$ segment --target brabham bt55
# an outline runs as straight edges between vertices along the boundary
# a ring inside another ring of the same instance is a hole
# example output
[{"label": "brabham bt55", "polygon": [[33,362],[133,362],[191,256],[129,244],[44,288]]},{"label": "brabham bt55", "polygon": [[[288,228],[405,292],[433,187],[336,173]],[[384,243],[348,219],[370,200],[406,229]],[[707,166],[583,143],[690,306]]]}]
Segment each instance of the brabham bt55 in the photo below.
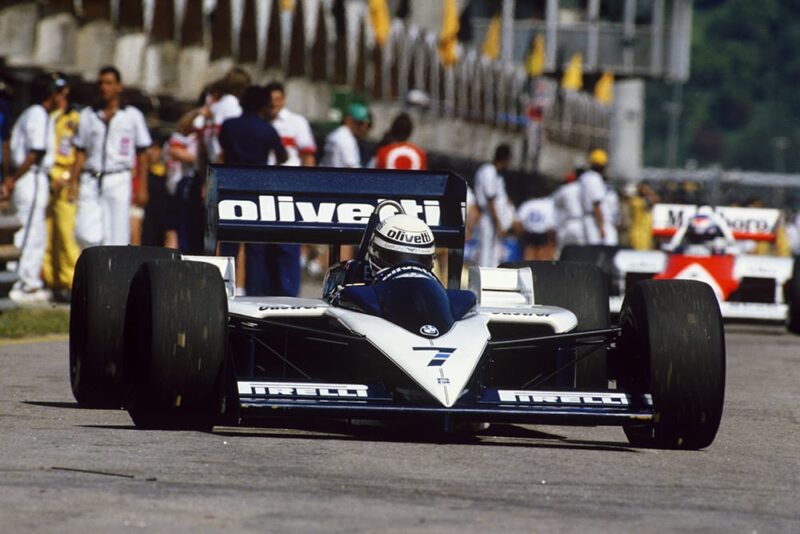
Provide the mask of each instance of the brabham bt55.
[{"label": "brabham bt55", "polygon": [[[76,267],[70,331],[70,377],[74,395],[81,405],[126,407],[136,427],[210,429],[215,425],[253,424],[278,418],[323,417],[352,420],[407,421],[438,425],[444,432],[491,422],[621,426],[634,446],[702,449],[713,442],[722,415],[725,378],[725,341],[717,298],[708,284],[681,280],[645,281],[628,287],[617,327],[609,324],[608,291],[601,271],[595,266],[576,263],[532,262],[470,270],[468,288],[461,290],[466,184],[449,173],[291,168],[210,167],[206,248],[212,254],[219,241],[330,244],[331,263],[320,298],[234,296],[234,258],[182,255],[164,248],[100,247],[85,250]],[[435,248],[449,248],[446,283],[442,283],[432,272]],[[339,245],[359,244],[354,259],[338,262]]]}]

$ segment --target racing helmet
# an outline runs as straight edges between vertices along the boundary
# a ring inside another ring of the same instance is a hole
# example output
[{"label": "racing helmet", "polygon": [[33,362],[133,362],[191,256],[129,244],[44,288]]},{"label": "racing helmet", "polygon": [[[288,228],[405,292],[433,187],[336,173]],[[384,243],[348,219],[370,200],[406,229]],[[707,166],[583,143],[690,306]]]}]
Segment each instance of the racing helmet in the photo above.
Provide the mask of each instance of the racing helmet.
[{"label": "racing helmet", "polygon": [[705,243],[719,237],[723,236],[722,232],[718,225],[707,215],[694,215],[690,220],[686,232],[686,238],[689,243],[696,244]]},{"label": "racing helmet", "polygon": [[367,254],[367,259],[374,273],[398,264],[412,262],[420,265],[430,271],[433,267],[433,260],[435,252],[435,246],[433,233],[426,223],[415,217],[404,214],[397,214],[389,217],[378,224],[370,239]]}]

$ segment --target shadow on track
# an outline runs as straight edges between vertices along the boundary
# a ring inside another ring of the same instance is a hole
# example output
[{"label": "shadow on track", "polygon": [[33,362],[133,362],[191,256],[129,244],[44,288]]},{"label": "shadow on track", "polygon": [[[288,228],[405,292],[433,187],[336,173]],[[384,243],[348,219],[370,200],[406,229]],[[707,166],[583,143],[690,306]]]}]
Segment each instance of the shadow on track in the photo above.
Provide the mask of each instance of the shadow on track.
[{"label": "shadow on track", "polygon": [[68,401],[21,401],[22,404],[34,406],[53,408],[69,409],[92,410],[117,410],[117,408],[93,407],[81,406],[78,402],[74,401],[66,402]]}]

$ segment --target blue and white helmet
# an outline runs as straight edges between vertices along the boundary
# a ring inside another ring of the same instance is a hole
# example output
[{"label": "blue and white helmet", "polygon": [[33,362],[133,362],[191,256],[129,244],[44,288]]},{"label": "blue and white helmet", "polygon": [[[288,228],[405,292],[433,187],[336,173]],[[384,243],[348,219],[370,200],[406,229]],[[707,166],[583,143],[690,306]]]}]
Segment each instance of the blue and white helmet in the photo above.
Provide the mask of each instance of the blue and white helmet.
[{"label": "blue and white helmet", "polygon": [[435,245],[433,233],[426,223],[415,217],[404,214],[397,214],[389,217],[379,223],[370,239],[367,257],[370,265],[375,273],[387,268],[403,263],[416,263],[428,270],[433,269],[433,260],[435,253]]}]

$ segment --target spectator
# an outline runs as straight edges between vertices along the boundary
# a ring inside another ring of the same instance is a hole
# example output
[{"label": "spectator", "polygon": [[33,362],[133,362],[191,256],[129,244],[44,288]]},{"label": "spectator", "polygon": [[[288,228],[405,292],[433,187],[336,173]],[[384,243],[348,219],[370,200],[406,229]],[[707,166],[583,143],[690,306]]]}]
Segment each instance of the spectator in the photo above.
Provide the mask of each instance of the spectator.
[{"label": "spectator", "polygon": [[504,178],[501,173],[509,166],[511,159],[511,150],[509,145],[502,144],[496,147],[494,158],[492,162],[483,164],[477,171],[475,177],[474,191],[478,207],[481,213],[481,217],[478,227],[478,238],[479,242],[478,265],[488,267],[496,267],[499,263],[503,253],[503,246],[502,239],[511,224],[505,215],[509,210],[510,203],[506,191]]},{"label": "spectator", "polygon": [[642,181],[637,185],[633,185],[633,189],[627,197],[627,204],[629,215],[629,243],[632,248],[636,250],[651,250],[653,247],[652,224],[652,206],[659,202],[659,197],[646,181]]},{"label": "spectator", "polygon": [[[288,155],[275,128],[268,122],[271,105],[268,92],[264,87],[250,86],[243,96],[242,103],[243,112],[240,117],[229,119],[223,123],[219,138],[221,149],[220,160],[226,164],[241,165],[266,165],[272,156],[280,165],[288,160]],[[245,259],[246,273],[245,290],[247,295],[297,296],[299,290],[300,281],[299,270],[299,251],[297,245],[257,244],[246,244],[245,249]],[[222,255],[228,254],[233,250],[229,246],[221,248]]]},{"label": "spectator", "polygon": [[282,83],[272,82],[265,87],[270,99],[270,110],[269,114],[272,126],[276,129],[286,150],[288,158],[284,165],[291,166],[308,166],[312,167],[316,165],[316,155],[317,147],[308,120],[302,116],[289,110],[285,105],[285,89]]},{"label": "spectator", "polygon": [[375,156],[375,167],[381,169],[427,170],[426,152],[417,145],[408,141],[413,130],[413,124],[410,117],[407,113],[400,113],[395,118],[380,144]]},{"label": "spectator", "polygon": [[12,121],[12,102],[13,94],[10,86],[6,79],[0,78],[0,180],[9,175],[9,171],[11,162],[10,141]]},{"label": "spectator", "polygon": [[212,85],[208,98],[205,145],[207,161],[211,163],[219,162],[220,141],[219,136],[221,125],[228,119],[238,117],[242,114],[242,106],[240,100],[251,83],[251,77],[245,70],[239,67],[234,67],[218,82]]},{"label": "spectator", "polygon": [[148,246],[155,246],[173,248],[177,248],[177,238],[175,233],[176,223],[175,209],[167,189],[166,180],[167,168],[164,161],[164,147],[166,143],[166,136],[157,130],[154,134],[154,142],[146,151],[148,170],[148,202],[145,208],[142,229],[142,244]]},{"label": "spectator", "polygon": [[612,219],[613,197],[608,191],[603,174],[608,163],[608,155],[604,150],[595,149],[590,152],[588,160],[589,168],[579,176],[581,191],[583,216],[585,236],[585,243],[590,245],[603,244],[616,244],[617,240],[616,236],[617,232]]},{"label": "spectator", "polygon": [[[786,232],[787,244],[791,255],[796,257],[800,256],[800,213],[797,213],[787,216]],[[800,261],[796,259],[795,261]]]},{"label": "spectator", "polygon": [[585,245],[585,233],[583,223],[583,210],[581,202],[581,188],[576,176],[576,172],[571,172],[564,175],[564,181],[552,195],[555,211],[555,216],[557,224],[556,240],[559,253],[566,245]]},{"label": "spectator", "polygon": [[364,104],[352,103],[347,108],[342,125],[329,134],[326,139],[322,164],[324,166],[333,167],[358,168],[362,166],[360,152],[357,139],[366,135],[370,125],[370,114],[368,109]]},{"label": "spectator", "polygon": [[70,198],[77,198],[76,235],[79,245],[84,248],[95,245],[128,245],[131,240],[131,228],[130,219],[132,188],[132,170],[136,168],[139,178],[139,186],[135,194],[134,203],[142,208],[147,202],[147,157],[145,152],[152,142],[144,117],[139,110],[122,102],[120,96],[123,88],[120,73],[115,67],[104,67],[98,72],[100,103],[81,111],[79,128],[72,143],[77,150],[73,170],[70,177]]},{"label": "spectator", "polygon": [[167,172],[166,188],[174,216],[171,225],[170,244],[187,254],[200,254],[203,250],[203,231],[202,186],[197,165],[198,161],[198,146],[200,142],[198,134],[193,125],[194,119],[200,114],[200,108],[187,113],[180,118],[174,131],[169,138],[166,152]]},{"label": "spectator", "polygon": [[33,95],[36,102],[23,112],[13,127],[10,144],[15,171],[5,176],[2,185],[2,199],[10,198],[22,226],[14,235],[14,244],[20,251],[20,258],[16,270],[19,278],[8,295],[17,302],[48,300],[49,295],[43,288],[43,282],[40,275],[46,246],[45,218],[49,189],[48,173],[54,162],[55,142],[55,127],[50,112],[64,107],[69,89],[66,79],[60,74],[38,76],[33,85]]},{"label": "spectator", "polygon": [[[317,147],[308,121],[302,116],[287,109],[285,105],[286,95],[284,85],[278,82],[273,82],[267,85],[266,89],[270,99],[270,121],[278,133],[287,152],[288,160],[283,165],[292,166],[307,166],[312,167],[316,165],[316,155]],[[320,247],[322,250],[318,252],[312,245],[304,245],[299,248],[301,259],[301,264],[305,266],[311,275],[318,276],[323,272],[323,268],[316,259],[311,261],[310,257],[314,255],[327,257],[327,249]],[[269,163],[274,164],[274,160]]]},{"label": "spectator", "polygon": [[55,110],[51,115],[54,119],[55,135],[55,147],[54,164],[50,172],[50,199],[47,210],[46,224],[48,237],[42,271],[45,284],[53,290],[54,299],[63,302],[69,302],[74,270],[80,251],[74,235],[76,212],[75,204],[69,201],[69,187],[70,173],[75,160],[75,150],[71,143],[78,129],[80,113],[65,98],[62,103],[64,107]]}]

